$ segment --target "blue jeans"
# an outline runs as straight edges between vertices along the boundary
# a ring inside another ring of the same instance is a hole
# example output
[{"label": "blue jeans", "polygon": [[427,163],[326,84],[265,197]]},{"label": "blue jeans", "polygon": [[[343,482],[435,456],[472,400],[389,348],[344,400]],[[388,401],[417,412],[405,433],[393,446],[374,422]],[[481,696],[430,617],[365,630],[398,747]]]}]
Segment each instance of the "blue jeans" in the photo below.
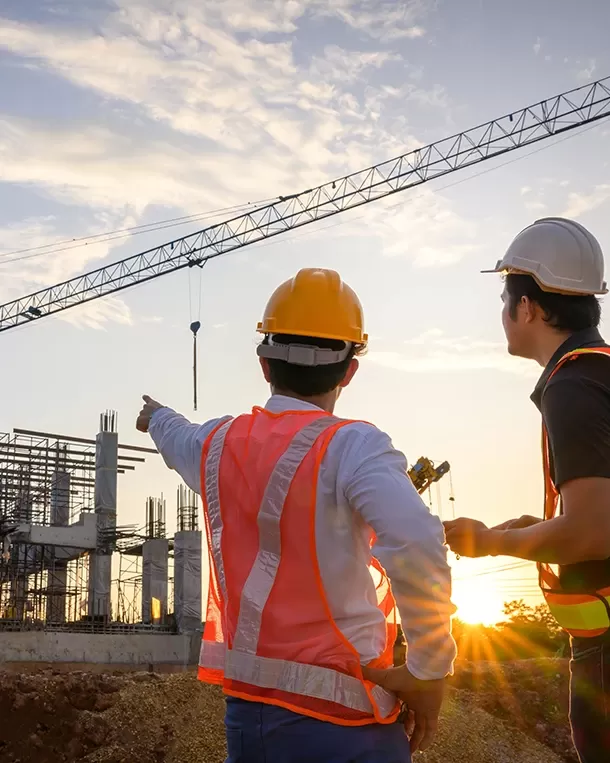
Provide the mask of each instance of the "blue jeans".
[{"label": "blue jeans", "polygon": [[570,691],[570,719],[574,744],[582,763],[608,763],[610,759],[610,637],[606,636],[594,639],[572,639],[572,659],[570,663],[571,680]]},{"label": "blue jeans", "polygon": [[227,697],[225,722],[228,748],[226,763],[411,763],[410,746],[402,724],[397,723],[385,725],[375,724],[363,726],[341,726],[294,713],[277,706]]}]

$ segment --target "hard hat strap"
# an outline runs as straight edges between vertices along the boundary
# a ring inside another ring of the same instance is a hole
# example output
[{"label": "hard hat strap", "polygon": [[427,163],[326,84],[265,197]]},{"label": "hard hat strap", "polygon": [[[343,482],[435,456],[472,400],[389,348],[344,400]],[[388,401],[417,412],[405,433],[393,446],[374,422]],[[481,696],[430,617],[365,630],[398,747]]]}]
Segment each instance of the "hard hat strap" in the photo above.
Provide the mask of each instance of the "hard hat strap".
[{"label": "hard hat strap", "polygon": [[257,356],[269,359],[281,360],[295,365],[308,366],[317,366],[335,364],[341,362],[347,358],[353,345],[346,341],[345,348],[340,350],[333,350],[305,344],[286,344],[274,343],[270,335],[267,344],[260,344],[257,348]]}]

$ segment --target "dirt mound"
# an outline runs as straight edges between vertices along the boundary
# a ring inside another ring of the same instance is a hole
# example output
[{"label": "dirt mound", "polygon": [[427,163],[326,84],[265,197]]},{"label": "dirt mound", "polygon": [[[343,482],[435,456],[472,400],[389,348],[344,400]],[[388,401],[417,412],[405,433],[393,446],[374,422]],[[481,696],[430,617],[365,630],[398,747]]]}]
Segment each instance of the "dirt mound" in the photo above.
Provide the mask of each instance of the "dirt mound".
[{"label": "dirt mound", "polygon": [[568,661],[563,659],[540,659],[536,660],[525,660],[503,663],[486,662],[476,663],[458,663],[452,683],[458,690],[464,701],[482,709],[511,726],[519,729],[552,749],[567,763],[579,763],[574,750],[567,721],[569,701],[568,691],[569,683],[569,672]]},{"label": "dirt mound", "polygon": [[[87,673],[61,673],[47,672],[35,675],[0,674],[0,760],[7,763],[62,763],[66,761],[83,761],[90,763],[223,763],[225,754],[223,726],[224,702],[218,689],[198,683],[192,674],[161,676],[153,674],[98,675]],[[452,689],[444,714],[437,744],[419,760],[425,763],[560,763],[565,760],[524,730],[520,731],[506,721],[493,716],[473,700],[474,690]]]}]

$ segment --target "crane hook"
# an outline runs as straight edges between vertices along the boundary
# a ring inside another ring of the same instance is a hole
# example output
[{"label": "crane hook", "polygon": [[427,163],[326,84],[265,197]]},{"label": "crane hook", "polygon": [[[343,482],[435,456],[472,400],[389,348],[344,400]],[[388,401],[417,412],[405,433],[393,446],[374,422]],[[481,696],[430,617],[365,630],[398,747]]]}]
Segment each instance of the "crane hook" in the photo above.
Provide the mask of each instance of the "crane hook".
[{"label": "crane hook", "polygon": [[190,324],[190,329],[193,334],[193,395],[194,411],[197,411],[197,334],[202,325],[199,321],[195,321]]}]

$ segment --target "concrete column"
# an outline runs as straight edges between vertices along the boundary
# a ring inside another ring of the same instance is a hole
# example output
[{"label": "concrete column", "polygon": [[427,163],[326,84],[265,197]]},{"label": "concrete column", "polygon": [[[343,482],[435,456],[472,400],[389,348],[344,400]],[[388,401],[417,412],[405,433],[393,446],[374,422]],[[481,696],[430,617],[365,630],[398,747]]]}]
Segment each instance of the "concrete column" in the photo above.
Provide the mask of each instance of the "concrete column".
[{"label": "concrete column", "polygon": [[202,630],[202,584],[201,580],[202,564],[202,531],[180,531],[175,534],[174,541],[174,605],[176,622],[179,633],[187,633]]},{"label": "concrete column", "polygon": [[[51,548],[48,565],[48,592],[46,618],[48,623],[65,623],[66,615],[67,561],[56,557],[56,548]],[[70,517],[70,501],[71,475],[67,472],[58,470],[54,473],[51,490],[50,513],[51,525],[58,526],[68,526]]]},{"label": "concrete column", "polygon": [[[11,609],[14,619],[21,621],[25,619],[31,556],[31,547],[20,543],[14,546],[12,553],[12,559],[14,566],[9,595]],[[20,492],[16,502],[14,515],[16,520],[25,524],[31,522],[32,516],[33,501],[28,488],[24,487]]]},{"label": "concrete column", "polygon": [[[165,539],[150,539],[144,542],[142,551],[143,561],[142,592],[142,621],[147,624],[164,622],[167,612],[168,586],[168,567],[169,541]],[[160,610],[159,617],[153,617],[152,602],[153,597],[160,601]]]},{"label": "concrete column", "polygon": [[112,570],[111,566],[114,543],[111,537],[116,527],[118,459],[118,436],[116,432],[102,431],[96,436],[96,465],[94,494],[95,512],[97,516],[98,538],[98,548],[90,554],[89,577],[89,590],[88,613],[91,618],[108,620],[111,615],[111,606],[110,595]]}]

